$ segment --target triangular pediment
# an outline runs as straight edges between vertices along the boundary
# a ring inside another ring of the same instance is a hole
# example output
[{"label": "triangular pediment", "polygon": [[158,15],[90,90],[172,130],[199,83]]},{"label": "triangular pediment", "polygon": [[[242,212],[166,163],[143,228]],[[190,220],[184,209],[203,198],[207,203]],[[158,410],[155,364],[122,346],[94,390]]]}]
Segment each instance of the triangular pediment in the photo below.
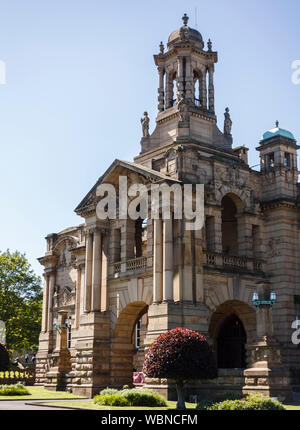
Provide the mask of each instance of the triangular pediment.
[{"label": "triangular pediment", "polygon": [[104,183],[108,183],[117,185],[119,181],[119,177],[122,176],[132,177],[133,173],[139,176],[145,180],[154,183],[161,183],[165,182],[170,183],[182,183],[180,181],[160,172],[156,171],[152,169],[136,163],[132,162],[124,161],[116,159],[99,179],[89,192],[84,198],[81,202],[76,208],[75,211],[77,214],[81,214],[90,207],[96,202],[96,191],[98,186]]}]

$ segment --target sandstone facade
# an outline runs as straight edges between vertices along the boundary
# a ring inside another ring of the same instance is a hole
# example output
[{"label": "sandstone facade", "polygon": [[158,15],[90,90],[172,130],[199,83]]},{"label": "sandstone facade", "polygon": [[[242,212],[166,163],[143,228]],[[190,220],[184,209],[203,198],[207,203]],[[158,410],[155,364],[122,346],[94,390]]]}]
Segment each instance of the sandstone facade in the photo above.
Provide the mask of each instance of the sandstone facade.
[{"label": "sandstone facade", "polygon": [[[266,133],[258,146],[261,162],[260,171],[249,168],[247,157],[248,149],[243,146],[233,147],[230,113],[226,108],[223,133],[218,127],[215,112],[214,68],[218,58],[209,40],[206,50],[199,31],[190,28],[184,15],[184,25],[169,36],[167,51],[161,43],[159,54],[154,56],[158,72],[158,112],[155,131],[150,135],[148,115],[142,119],[143,135],[140,154],[131,162],[115,160],[75,210],[84,219],[81,225],[47,236],[47,252],[39,260],[45,268],[45,279],[42,328],[37,359],[37,383],[52,389],[67,388],[76,393],[91,395],[108,386],[121,386],[132,383],[132,369],[141,370],[145,348],[162,332],[179,326],[197,330],[207,335],[215,350],[220,369],[218,380],[204,383],[197,381],[189,385],[189,393],[205,397],[208,392],[226,390],[259,391],[289,400],[299,381],[300,361],[299,349],[291,342],[292,324],[299,312],[299,191],[297,161],[297,144],[292,134],[277,127]],[[119,185],[119,176],[126,176],[129,184],[143,184],[150,188],[151,184],[205,184],[205,225],[200,231],[188,231],[183,220],[153,220],[149,217],[143,220],[119,219],[100,221],[96,213],[98,185],[105,183]],[[147,379],[146,384],[172,398],[174,391],[172,381]],[[270,291],[276,291],[277,299],[272,309],[266,305],[255,308],[251,300],[255,291],[268,300]]]}]

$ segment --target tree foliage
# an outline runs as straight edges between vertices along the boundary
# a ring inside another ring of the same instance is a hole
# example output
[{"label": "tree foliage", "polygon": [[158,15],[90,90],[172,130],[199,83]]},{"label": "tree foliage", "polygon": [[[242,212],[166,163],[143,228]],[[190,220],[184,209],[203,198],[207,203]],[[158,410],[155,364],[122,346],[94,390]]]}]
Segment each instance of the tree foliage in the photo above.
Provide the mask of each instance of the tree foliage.
[{"label": "tree foliage", "polygon": [[144,363],[143,371],[148,377],[159,378],[168,378],[185,381],[195,379],[213,379],[217,377],[217,371],[215,362],[212,351],[204,335],[198,333],[194,331],[182,328],[176,328],[160,335],[154,342],[149,349],[146,355]]},{"label": "tree foliage", "polygon": [[6,328],[6,342],[7,348],[11,351],[29,349],[35,348],[38,343],[38,338],[40,330],[42,306],[42,295],[41,282],[40,278],[36,276],[27,260],[25,255],[17,251],[12,253],[8,250],[0,253],[0,320],[4,321]]}]

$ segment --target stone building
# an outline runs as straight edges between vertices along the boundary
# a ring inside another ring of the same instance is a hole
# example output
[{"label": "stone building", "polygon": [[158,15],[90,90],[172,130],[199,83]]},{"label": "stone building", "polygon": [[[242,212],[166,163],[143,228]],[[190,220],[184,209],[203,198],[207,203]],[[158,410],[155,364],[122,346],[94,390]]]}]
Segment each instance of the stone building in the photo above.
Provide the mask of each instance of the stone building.
[{"label": "stone building", "polygon": [[[183,26],[169,36],[166,50],[162,42],[154,59],[158,73],[158,111],[155,130],[149,134],[149,118],[146,111],[141,121],[143,134],[140,152],[132,162],[115,160],[84,198],[74,211],[83,218],[81,225],[46,236],[47,248],[45,255],[39,259],[45,270],[42,328],[37,359],[37,383],[51,389],[71,389],[74,393],[92,395],[108,385],[118,387],[132,383],[132,370],[141,371],[145,349],[161,333],[174,327],[184,327],[200,331],[206,335],[214,348],[219,369],[219,379],[209,382],[195,381],[188,386],[188,393],[205,397],[209,391],[259,391],[289,400],[299,381],[300,357],[298,346],[291,342],[292,323],[299,314],[299,196],[296,141],[293,135],[278,126],[265,133],[257,148],[261,161],[259,171],[248,166],[248,149],[244,146],[233,147],[229,109],[225,109],[224,130],[218,128],[215,110],[214,72],[218,57],[209,39],[206,48],[200,33],[188,26],[188,17],[184,15]],[[119,176],[126,176],[129,184],[144,184],[149,188],[151,184],[205,184],[205,224],[201,230],[191,231],[185,228],[184,219],[122,219],[98,220],[96,206],[100,199],[96,188],[101,184],[119,185]],[[175,390],[171,380],[146,380],[146,384],[171,398]],[[277,295],[276,303],[268,303],[272,291]],[[252,299],[255,291],[261,303],[254,306]]]}]

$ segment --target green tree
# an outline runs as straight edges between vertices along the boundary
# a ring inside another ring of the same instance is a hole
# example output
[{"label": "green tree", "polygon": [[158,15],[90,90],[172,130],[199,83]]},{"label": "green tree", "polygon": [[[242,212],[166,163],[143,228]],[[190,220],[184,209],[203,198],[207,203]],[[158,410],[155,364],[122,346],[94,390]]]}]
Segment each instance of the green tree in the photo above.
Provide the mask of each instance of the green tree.
[{"label": "green tree", "polygon": [[8,250],[4,252],[0,252],[0,320],[4,321],[6,325],[6,338],[7,348],[11,351],[27,349],[34,349],[38,344],[38,338],[41,324],[42,304],[42,296],[41,279],[33,271],[25,255],[17,251],[12,253]]}]

